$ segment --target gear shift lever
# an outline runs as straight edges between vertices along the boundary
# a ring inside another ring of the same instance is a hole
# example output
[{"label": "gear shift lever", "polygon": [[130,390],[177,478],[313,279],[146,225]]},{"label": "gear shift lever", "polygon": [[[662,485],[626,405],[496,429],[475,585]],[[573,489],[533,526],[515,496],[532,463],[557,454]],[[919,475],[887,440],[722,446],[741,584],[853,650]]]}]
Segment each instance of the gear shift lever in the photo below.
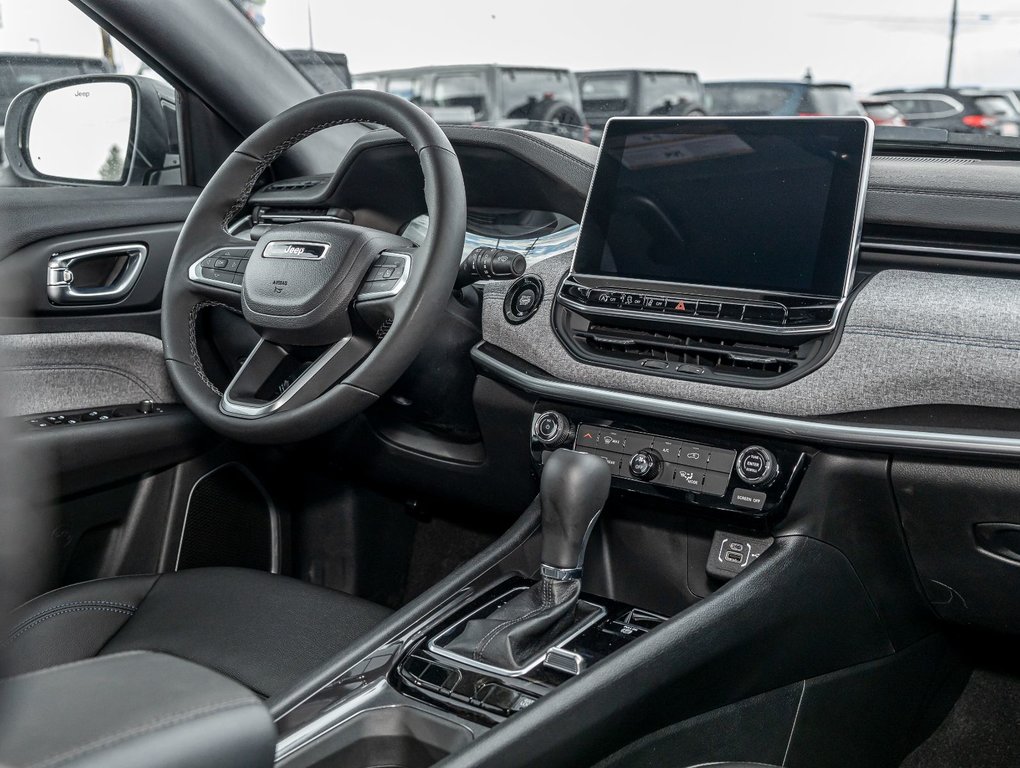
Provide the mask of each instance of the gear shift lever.
[{"label": "gear shift lever", "polygon": [[541,576],[560,580],[581,578],[584,555],[591,531],[608,498],[611,480],[609,468],[605,461],[597,456],[563,449],[554,452],[546,462],[541,481],[540,494],[542,518]]},{"label": "gear shift lever", "polygon": [[541,482],[542,533],[541,580],[528,589],[516,595],[484,617],[473,618],[465,623],[462,631],[444,649],[467,659],[503,670],[520,670],[549,649],[565,632],[586,618],[578,607],[584,551],[595,522],[608,498],[611,480],[608,464],[599,457],[560,448],[546,462]]}]

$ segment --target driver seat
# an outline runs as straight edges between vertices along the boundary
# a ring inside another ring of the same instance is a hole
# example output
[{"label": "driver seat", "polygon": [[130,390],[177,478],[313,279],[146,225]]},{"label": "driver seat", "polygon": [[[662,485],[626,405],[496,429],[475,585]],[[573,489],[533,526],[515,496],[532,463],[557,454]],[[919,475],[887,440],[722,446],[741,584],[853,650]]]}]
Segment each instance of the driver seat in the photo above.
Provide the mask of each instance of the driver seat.
[{"label": "driver seat", "polygon": [[391,613],[389,609],[349,595],[282,576],[242,568],[203,568],[163,574],[106,578],[57,589],[29,601],[14,611],[7,639],[0,646],[0,676],[25,673],[103,655],[135,650],[160,652],[186,659],[229,676],[269,701],[373,628]]}]

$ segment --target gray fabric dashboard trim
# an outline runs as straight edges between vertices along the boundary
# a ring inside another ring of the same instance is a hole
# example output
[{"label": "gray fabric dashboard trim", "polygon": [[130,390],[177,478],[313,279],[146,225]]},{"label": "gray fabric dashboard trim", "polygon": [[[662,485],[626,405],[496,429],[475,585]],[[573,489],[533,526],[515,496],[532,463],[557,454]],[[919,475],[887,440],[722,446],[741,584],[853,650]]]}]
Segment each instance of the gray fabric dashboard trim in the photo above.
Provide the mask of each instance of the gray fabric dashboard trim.
[{"label": "gray fabric dashboard trim", "polygon": [[531,321],[515,326],[506,322],[501,311],[507,283],[485,283],[483,309],[483,339],[565,381],[615,390],[788,416],[817,416],[913,405],[966,405],[1020,408],[1020,281],[896,270],[878,273],[859,293],[851,305],[840,344],[828,362],[802,379],[772,390],[752,390],[670,379],[597,367],[574,360],[556,338],[551,326],[552,299],[561,278],[569,267],[569,256],[557,256],[532,266],[528,272],[542,278],[547,289],[541,309]]},{"label": "gray fabric dashboard trim", "polygon": [[177,402],[178,398],[167,376],[161,340],[144,334],[121,332],[65,333],[0,335],[0,356],[3,360],[0,370],[4,383],[5,406],[9,415],[23,415],[131,403],[147,399],[159,402]]}]

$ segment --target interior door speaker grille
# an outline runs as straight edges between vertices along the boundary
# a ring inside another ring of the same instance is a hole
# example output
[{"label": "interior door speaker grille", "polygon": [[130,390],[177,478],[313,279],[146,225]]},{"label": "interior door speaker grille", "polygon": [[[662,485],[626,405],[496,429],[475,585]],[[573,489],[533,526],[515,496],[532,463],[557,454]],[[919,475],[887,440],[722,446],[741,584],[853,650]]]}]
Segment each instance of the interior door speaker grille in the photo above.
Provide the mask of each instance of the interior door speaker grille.
[{"label": "interior door speaker grille", "polygon": [[279,571],[279,519],[268,493],[253,475],[241,464],[232,463],[223,465],[202,477],[193,487],[187,506],[177,562],[177,570],[215,566],[234,566],[274,572]]}]

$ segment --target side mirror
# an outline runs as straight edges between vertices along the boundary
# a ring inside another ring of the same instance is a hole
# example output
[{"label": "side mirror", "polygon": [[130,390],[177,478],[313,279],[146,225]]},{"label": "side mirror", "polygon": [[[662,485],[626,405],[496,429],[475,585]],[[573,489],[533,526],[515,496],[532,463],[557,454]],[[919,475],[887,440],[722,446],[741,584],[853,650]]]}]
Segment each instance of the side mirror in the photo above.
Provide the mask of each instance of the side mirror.
[{"label": "side mirror", "polygon": [[122,75],[87,75],[55,80],[26,89],[16,96],[8,109],[4,139],[4,150],[12,171],[20,179],[34,183],[119,186],[181,183],[180,155],[176,115],[176,95],[171,87],[150,78]]}]

